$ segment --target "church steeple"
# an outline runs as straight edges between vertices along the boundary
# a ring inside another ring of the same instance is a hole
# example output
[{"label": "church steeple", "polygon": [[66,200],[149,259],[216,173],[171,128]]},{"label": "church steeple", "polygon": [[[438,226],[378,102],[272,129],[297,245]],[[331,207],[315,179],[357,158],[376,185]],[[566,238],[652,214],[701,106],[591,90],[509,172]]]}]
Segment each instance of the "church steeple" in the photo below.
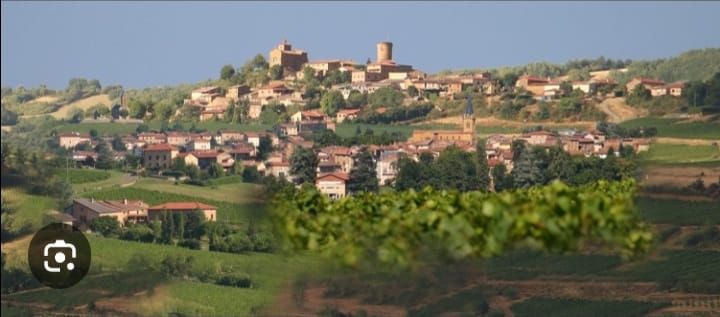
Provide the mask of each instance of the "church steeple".
[{"label": "church steeple", "polygon": [[475,121],[474,110],[471,96],[468,95],[467,100],[465,111],[462,118],[463,124],[463,133],[475,133]]},{"label": "church steeple", "polygon": [[469,95],[468,94],[467,100],[466,109],[465,107],[464,117],[469,117],[474,116],[474,110],[472,102],[472,97]]}]

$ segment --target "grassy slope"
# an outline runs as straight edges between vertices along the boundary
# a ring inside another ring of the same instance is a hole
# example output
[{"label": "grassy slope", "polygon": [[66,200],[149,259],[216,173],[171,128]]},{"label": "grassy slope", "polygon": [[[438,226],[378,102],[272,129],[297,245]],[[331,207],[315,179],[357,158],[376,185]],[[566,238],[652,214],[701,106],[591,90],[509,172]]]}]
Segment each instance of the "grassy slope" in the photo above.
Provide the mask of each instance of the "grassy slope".
[{"label": "grassy slope", "polygon": [[720,148],[710,145],[699,145],[671,144],[655,143],[650,146],[650,150],[646,152],[640,153],[639,157],[642,164],[653,163],[659,163],[663,164],[668,163],[690,163],[711,162],[713,161],[720,162]]},{"label": "grassy slope", "polygon": [[4,188],[2,191],[3,198],[8,200],[11,209],[14,211],[12,215],[13,220],[9,227],[9,231],[15,231],[27,226],[33,230],[40,229],[44,222],[45,216],[49,210],[57,208],[55,202],[52,198],[41,196],[31,195],[18,188]]},{"label": "grassy slope", "polygon": [[239,204],[246,203],[258,203],[262,193],[260,186],[255,184],[241,183],[237,183],[214,186],[204,186],[206,187],[182,184],[175,184],[169,181],[149,178],[144,178],[137,183],[134,187],[171,193],[183,195],[201,197],[214,200]]},{"label": "grassy slope", "polygon": [[658,137],[664,137],[688,138],[705,139],[720,139],[720,122],[697,122],[679,123],[680,119],[671,119],[652,117],[646,117],[633,120],[626,121],[620,124],[623,127],[627,128],[650,127],[656,127],[658,130]]},{"label": "grassy slope", "polygon": [[[45,289],[40,291],[8,296],[8,300],[52,303],[61,307],[81,305],[102,298],[134,293],[139,290],[145,290],[160,285],[165,285],[167,293],[151,306],[146,302],[137,302],[142,306],[144,314],[166,315],[171,311],[218,316],[243,316],[248,314],[252,308],[266,303],[298,273],[312,273],[317,267],[318,261],[308,256],[289,256],[260,253],[235,254],[193,250],[165,245],[140,243],[92,236],[88,236],[93,254],[91,272],[92,276],[88,276],[78,285],[69,290],[59,290]],[[153,272],[145,273],[137,272],[138,268],[129,268],[128,262],[134,259],[143,258],[151,265],[156,265],[168,255],[190,256],[194,259],[192,271],[196,274],[221,271],[249,275],[256,287],[249,289],[242,289],[192,281],[175,280],[168,282],[161,273]],[[18,253],[10,253],[8,257],[8,265],[12,267],[25,267],[25,252],[29,239],[24,246],[17,246]]]},{"label": "grassy slope", "polygon": [[[107,172],[111,175],[107,178],[102,180],[90,182],[82,182],[78,183],[71,180],[72,187],[76,195],[100,190],[119,186],[125,182],[131,181],[127,179],[122,172],[112,170]],[[60,169],[58,173],[58,177],[64,178],[64,169]]]},{"label": "grassy slope", "polygon": [[73,102],[62,106],[56,111],[52,113],[52,116],[58,119],[61,119],[69,117],[71,110],[75,108],[79,108],[84,111],[93,106],[100,104],[110,107],[112,103],[107,94],[101,94],[77,100]]}]

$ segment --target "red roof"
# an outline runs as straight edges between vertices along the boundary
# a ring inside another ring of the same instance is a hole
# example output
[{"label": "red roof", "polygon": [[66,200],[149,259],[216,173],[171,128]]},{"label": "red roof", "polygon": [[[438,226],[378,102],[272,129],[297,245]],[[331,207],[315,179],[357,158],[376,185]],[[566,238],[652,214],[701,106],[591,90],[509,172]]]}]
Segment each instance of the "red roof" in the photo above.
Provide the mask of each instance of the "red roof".
[{"label": "red roof", "polygon": [[175,147],[169,144],[165,143],[161,143],[159,144],[150,144],[145,147],[144,151],[148,152],[159,151],[175,151],[176,149]]},{"label": "red roof", "polygon": [[216,158],[220,153],[216,151],[194,151],[189,154],[191,154],[197,158]]},{"label": "red roof", "polygon": [[302,111],[302,116],[305,117],[313,117],[324,118],[325,116],[325,114],[319,111],[315,110],[309,110],[305,111]]},{"label": "red roof", "polygon": [[338,111],[338,115],[339,114],[343,113],[341,114],[350,115],[357,114],[362,110],[360,109],[345,109]]},{"label": "red roof", "polygon": [[672,83],[671,83],[667,85],[667,88],[684,88],[685,84],[684,82],[680,81]]},{"label": "red roof", "polygon": [[149,211],[159,211],[166,210],[170,211],[175,210],[200,210],[217,209],[217,207],[197,202],[170,202],[158,205],[148,208]]},{"label": "red roof", "polygon": [[322,180],[336,179],[337,180],[346,181],[350,180],[348,174],[344,173],[329,173],[318,177],[316,181],[316,183]]},{"label": "red roof", "polygon": [[643,84],[654,85],[664,85],[665,83],[664,81],[660,80],[653,79],[647,78],[634,78],[637,79]]}]

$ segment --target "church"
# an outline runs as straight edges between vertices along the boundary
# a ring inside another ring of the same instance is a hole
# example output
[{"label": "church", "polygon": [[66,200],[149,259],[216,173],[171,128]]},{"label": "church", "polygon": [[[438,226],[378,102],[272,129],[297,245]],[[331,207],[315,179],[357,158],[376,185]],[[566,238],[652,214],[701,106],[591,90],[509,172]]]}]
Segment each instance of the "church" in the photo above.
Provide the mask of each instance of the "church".
[{"label": "church", "polygon": [[410,143],[429,141],[445,141],[475,144],[476,139],[474,110],[471,97],[468,96],[466,108],[462,116],[462,130],[459,131],[455,130],[421,130],[415,129],[409,141]]}]

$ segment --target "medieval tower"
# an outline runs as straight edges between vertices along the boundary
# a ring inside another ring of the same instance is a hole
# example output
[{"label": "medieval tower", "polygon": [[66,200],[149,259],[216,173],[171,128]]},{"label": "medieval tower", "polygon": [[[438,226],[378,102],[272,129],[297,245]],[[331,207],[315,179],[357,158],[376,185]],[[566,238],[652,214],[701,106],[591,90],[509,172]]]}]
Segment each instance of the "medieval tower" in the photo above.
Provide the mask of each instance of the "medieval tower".
[{"label": "medieval tower", "polygon": [[376,62],[379,63],[392,60],[392,52],[393,44],[390,42],[381,42],[377,44],[377,57]]}]

